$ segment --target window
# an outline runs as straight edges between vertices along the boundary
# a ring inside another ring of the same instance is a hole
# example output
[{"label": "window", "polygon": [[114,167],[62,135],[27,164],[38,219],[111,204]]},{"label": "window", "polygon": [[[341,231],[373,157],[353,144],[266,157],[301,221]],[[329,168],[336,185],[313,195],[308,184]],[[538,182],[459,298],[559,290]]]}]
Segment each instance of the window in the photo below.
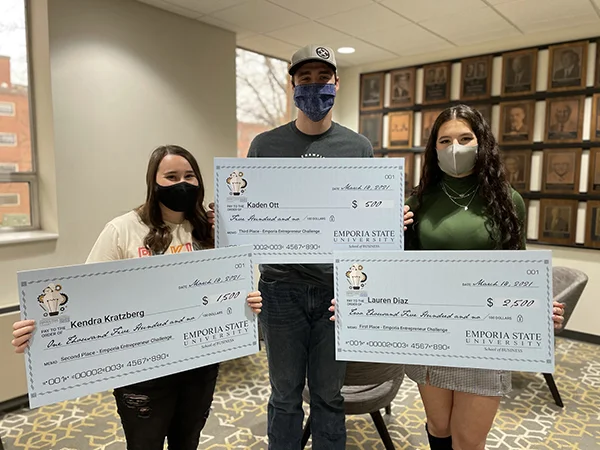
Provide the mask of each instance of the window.
[{"label": "window", "polygon": [[17,138],[16,134],[12,133],[10,133],[0,132],[0,146],[16,146],[17,142]]},{"label": "window", "polygon": [[30,70],[28,40],[27,6],[30,0],[0,0],[0,232],[39,229],[37,195],[37,181],[34,134],[32,130],[31,109],[32,101],[29,88]]},{"label": "window", "polygon": [[17,206],[20,204],[20,199],[19,194],[7,194],[3,193],[1,194],[0,195],[0,207],[4,207]]},{"label": "window", "polygon": [[14,163],[0,163],[0,173],[9,173],[18,172],[18,164]]},{"label": "window", "polygon": [[238,48],[236,52],[237,106],[238,148],[238,157],[245,157],[253,138],[258,134],[284,124],[291,120],[291,85],[287,71],[288,62]]},{"label": "window", "polygon": [[15,114],[15,103],[9,102],[0,102],[0,116],[14,116]]}]

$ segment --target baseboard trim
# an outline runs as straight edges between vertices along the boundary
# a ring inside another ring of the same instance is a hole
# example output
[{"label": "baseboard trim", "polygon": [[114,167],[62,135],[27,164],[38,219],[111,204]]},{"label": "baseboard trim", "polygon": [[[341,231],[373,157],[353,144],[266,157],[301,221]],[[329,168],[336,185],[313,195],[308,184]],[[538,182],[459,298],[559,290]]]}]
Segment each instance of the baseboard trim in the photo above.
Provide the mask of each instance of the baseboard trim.
[{"label": "baseboard trim", "polygon": [[19,311],[19,305],[15,305],[11,306],[5,307],[0,307],[0,315],[9,313],[13,313]]},{"label": "baseboard trim", "polygon": [[600,345],[600,336],[576,331],[568,330],[563,330],[561,333],[557,334],[557,337],[562,337],[574,340],[593,344]]},{"label": "baseboard trim", "polygon": [[0,403],[0,414],[4,414],[15,410],[25,408],[29,408],[29,399],[27,394],[20,396]]}]

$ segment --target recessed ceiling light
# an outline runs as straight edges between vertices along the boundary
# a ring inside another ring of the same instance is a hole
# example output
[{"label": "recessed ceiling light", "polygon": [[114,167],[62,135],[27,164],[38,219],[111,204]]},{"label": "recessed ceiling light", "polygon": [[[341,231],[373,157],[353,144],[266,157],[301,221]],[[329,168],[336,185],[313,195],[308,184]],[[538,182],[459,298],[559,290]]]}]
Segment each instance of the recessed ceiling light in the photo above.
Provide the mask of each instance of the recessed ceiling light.
[{"label": "recessed ceiling light", "polygon": [[336,50],[340,53],[345,54],[350,54],[355,52],[355,49],[352,47],[341,47]]}]

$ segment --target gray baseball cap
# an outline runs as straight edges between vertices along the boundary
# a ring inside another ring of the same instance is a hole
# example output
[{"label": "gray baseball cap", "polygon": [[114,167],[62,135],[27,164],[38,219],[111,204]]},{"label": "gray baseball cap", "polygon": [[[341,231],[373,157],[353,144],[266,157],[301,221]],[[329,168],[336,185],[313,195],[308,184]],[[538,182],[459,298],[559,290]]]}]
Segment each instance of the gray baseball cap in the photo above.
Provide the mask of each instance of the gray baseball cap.
[{"label": "gray baseball cap", "polygon": [[293,76],[296,70],[304,63],[314,61],[327,63],[336,71],[337,69],[334,52],[331,48],[319,45],[307,45],[296,52],[292,57],[291,64],[288,70],[288,73]]}]

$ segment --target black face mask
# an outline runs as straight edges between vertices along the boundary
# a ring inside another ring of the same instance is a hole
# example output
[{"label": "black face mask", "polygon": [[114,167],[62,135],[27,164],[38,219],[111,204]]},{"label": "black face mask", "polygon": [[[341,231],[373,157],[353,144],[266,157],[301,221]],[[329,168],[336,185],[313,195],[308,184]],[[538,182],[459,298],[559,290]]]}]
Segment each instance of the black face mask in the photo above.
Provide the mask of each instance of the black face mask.
[{"label": "black face mask", "polygon": [[156,190],[158,200],[165,206],[171,210],[177,212],[187,212],[194,209],[197,202],[199,187],[186,182],[182,182],[168,186],[157,185]]}]

